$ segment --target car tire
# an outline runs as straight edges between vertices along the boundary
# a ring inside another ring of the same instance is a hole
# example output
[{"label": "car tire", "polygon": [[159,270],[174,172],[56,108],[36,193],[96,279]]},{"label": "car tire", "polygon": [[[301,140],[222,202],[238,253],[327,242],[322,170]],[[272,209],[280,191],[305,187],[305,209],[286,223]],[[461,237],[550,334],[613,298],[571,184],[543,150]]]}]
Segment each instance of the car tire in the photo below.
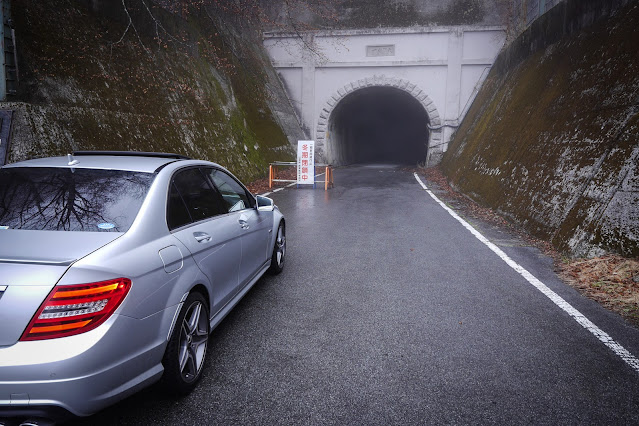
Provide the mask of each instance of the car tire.
[{"label": "car tire", "polygon": [[202,375],[205,363],[210,329],[208,304],[200,292],[192,292],[187,298],[180,311],[163,358],[164,373],[161,380],[163,388],[171,394],[186,395],[194,389]]},{"label": "car tire", "polygon": [[283,221],[279,224],[272,255],[271,260],[271,264],[268,271],[270,274],[275,275],[281,273],[284,268],[286,249],[286,242],[285,225]]}]

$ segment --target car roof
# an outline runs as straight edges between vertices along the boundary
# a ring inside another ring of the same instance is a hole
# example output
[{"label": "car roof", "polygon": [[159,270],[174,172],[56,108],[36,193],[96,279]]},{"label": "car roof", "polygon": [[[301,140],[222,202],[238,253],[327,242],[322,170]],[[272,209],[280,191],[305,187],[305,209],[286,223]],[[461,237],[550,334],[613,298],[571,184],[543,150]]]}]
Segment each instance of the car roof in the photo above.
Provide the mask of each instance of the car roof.
[{"label": "car roof", "polygon": [[153,173],[162,167],[172,162],[189,160],[189,158],[175,154],[153,153],[108,152],[102,151],[94,152],[76,152],[67,156],[40,158],[4,165],[3,168],[26,167],[45,167],[103,169],[134,171]]}]

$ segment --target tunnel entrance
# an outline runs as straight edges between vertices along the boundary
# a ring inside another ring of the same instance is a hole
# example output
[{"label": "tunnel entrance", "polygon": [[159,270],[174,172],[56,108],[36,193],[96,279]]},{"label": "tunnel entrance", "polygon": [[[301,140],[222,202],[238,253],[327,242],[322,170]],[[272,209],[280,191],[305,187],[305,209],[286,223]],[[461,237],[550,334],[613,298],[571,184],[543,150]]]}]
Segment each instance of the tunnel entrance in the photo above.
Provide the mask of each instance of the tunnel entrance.
[{"label": "tunnel entrance", "polygon": [[333,157],[342,165],[349,164],[391,164],[414,165],[426,162],[429,133],[429,117],[421,103],[407,92],[393,87],[368,87],[353,92],[345,97],[336,105],[331,114],[328,125]]}]

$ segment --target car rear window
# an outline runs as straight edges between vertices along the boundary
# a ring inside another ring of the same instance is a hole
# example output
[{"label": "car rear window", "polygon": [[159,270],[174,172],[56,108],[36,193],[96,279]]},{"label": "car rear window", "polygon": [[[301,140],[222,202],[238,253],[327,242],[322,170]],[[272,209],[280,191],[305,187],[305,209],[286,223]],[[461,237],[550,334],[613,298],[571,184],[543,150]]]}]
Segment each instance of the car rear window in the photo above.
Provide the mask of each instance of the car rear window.
[{"label": "car rear window", "polygon": [[0,168],[0,229],[51,230],[69,231],[124,232],[128,230],[136,216],[155,176],[151,173],[112,170],[57,168]]}]

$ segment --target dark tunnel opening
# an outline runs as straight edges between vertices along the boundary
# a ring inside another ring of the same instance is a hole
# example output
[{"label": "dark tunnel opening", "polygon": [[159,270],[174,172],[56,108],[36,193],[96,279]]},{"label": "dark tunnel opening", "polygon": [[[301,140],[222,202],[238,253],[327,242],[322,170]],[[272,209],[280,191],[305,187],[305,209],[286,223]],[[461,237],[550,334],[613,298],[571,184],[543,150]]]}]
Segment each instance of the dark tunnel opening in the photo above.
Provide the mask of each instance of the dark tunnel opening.
[{"label": "dark tunnel opening", "polygon": [[345,97],[332,112],[329,126],[329,130],[335,158],[339,164],[391,164],[414,165],[425,162],[429,137],[428,116],[422,104],[409,94],[399,89],[388,87],[371,87],[356,91]]}]

